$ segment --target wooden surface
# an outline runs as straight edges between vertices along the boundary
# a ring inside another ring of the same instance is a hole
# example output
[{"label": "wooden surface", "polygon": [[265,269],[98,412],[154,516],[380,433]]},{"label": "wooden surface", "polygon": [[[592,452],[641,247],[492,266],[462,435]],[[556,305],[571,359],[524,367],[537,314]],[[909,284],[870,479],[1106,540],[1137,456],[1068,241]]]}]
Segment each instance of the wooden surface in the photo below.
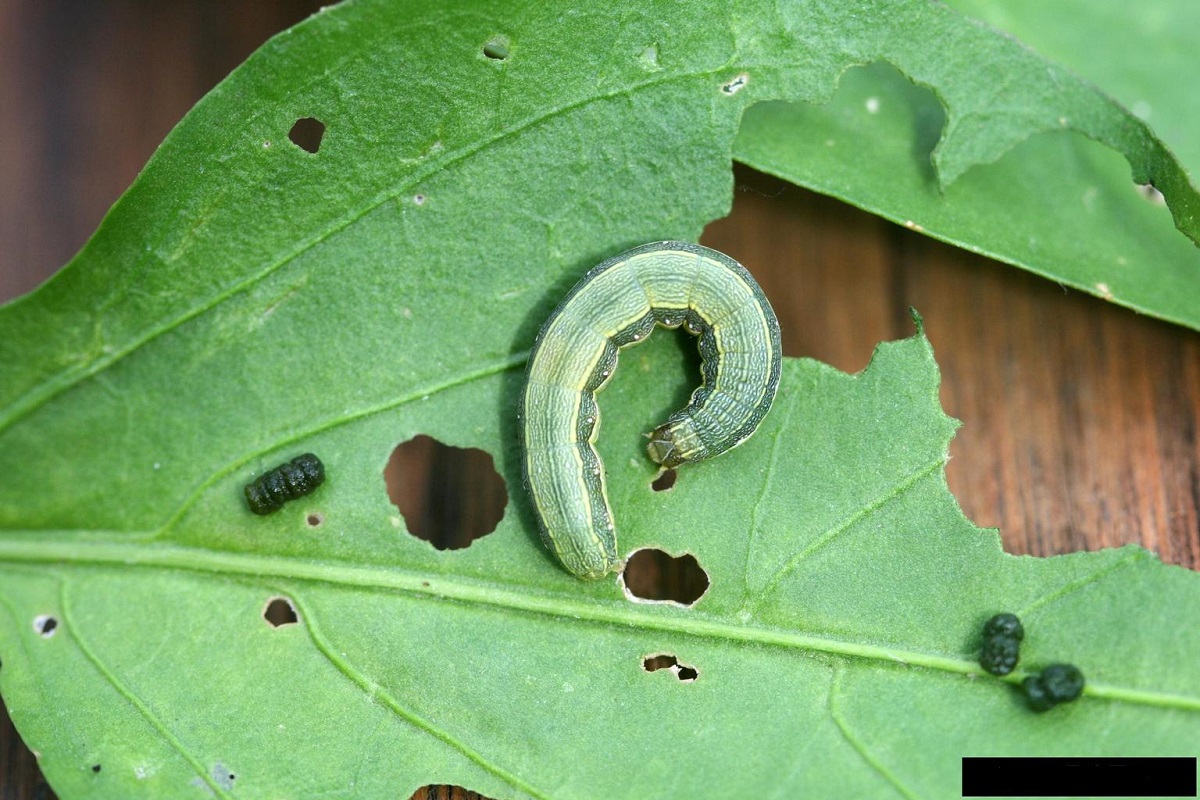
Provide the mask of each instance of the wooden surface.
[{"label": "wooden surface", "polygon": [[947,412],[964,423],[950,449],[949,484],[968,517],[981,526],[999,527],[1007,551],[1040,555],[1140,543],[1172,563],[1200,567],[1200,334],[1145,317],[1016,269],[961,251],[828,199],[741,168],[733,215],[710,225],[702,241],[741,260],[758,277],[780,316],[785,355],[814,357],[851,373],[866,367],[876,342],[912,335],[909,306],[919,309],[943,374],[942,403]]},{"label": "wooden surface", "polygon": [[[743,261],[760,280],[781,318],[786,354],[818,358],[850,372],[864,368],[877,342],[912,334],[908,306],[919,308],[942,369],[945,410],[965,423],[952,447],[948,478],[967,515],[982,526],[999,526],[1009,551],[1042,555],[1140,542],[1174,564],[1200,566],[1200,335],[1134,314],[1014,269],[953,249],[830,200],[741,169],[733,216],[711,225],[703,241]],[[129,0],[85,4],[66,0],[0,0],[0,301],[32,289],[78,249],[173,125],[197,99],[271,34],[315,11],[320,2],[208,0],[163,3]],[[0,800],[54,797],[38,774],[35,761],[0,712]],[[450,797],[445,789],[422,790],[415,797]]]}]

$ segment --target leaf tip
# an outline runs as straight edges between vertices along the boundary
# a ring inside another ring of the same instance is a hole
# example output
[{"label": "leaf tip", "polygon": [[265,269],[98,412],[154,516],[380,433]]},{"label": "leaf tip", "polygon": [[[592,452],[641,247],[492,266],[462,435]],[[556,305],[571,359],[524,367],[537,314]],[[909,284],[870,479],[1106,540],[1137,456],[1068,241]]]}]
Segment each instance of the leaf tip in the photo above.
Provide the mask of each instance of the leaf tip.
[{"label": "leaf tip", "polygon": [[924,336],[924,330],[923,317],[920,313],[914,306],[910,306],[908,310],[914,324],[917,335]]}]

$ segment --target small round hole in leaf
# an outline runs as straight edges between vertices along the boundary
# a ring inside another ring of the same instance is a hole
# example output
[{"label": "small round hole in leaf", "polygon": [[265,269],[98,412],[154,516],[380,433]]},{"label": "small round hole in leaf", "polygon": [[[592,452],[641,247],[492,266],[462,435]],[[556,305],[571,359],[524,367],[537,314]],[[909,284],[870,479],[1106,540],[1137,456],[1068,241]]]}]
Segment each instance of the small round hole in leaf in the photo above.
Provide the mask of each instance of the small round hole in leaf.
[{"label": "small round hole in leaf", "polygon": [[675,557],[661,550],[648,548],[634,552],[628,559],[621,577],[627,596],[632,600],[673,603],[691,607],[709,588],[709,577],[692,554]]},{"label": "small round hole in leaf", "polygon": [[288,133],[288,137],[292,143],[311,154],[318,153],[325,131],[325,125],[318,119],[311,117],[306,117],[297,120]]},{"label": "small round hole in leaf", "polygon": [[653,490],[657,492],[670,490],[676,484],[677,474],[674,469],[666,469],[652,482],[651,486]]},{"label": "small round hole in leaf", "polygon": [[298,623],[298,615],[290,600],[284,597],[276,596],[269,601],[263,612],[263,617],[273,628],[285,625]]},{"label": "small round hole in leaf", "polygon": [[643,668],[648,672],[653,672],[662,669],[667,669],[678,664],[674,656],[663,654],[658,655],[648,656],[643,661]]},{"label": "small round hole in leaf", "polygon": [[58,621],[53,615],[39,615],[33,619],[33,627],[36,632],[46,639],[53,636],[58,626]]},{"label": "small round hole in leaf", "polygon": [[694,682],[698,676],[698,670],[691,666],[679,663],[675,656],[667,654],[659,654],[643,658],[643,669],[648,672],[653,672],[664,669],[670,670],[680,682]]},{"label": "small round hole in leaf", "polygon": [[496,470],[491,455],[476,448],[463,449],[446,445],[426,435],[420,435],[395,447],[383,473],[389,498],[399,509],[411,534],[430,543],[438,550],[466,548],[475,540],[494,531],[502,518],[508,501],[505,482]]},{"label": "small round hole in leaf", "polygon": [[319,512],[314,512],[307,515],[306,520],[307,525],[311,527],[318,527],[324,523],[324,516]]}]

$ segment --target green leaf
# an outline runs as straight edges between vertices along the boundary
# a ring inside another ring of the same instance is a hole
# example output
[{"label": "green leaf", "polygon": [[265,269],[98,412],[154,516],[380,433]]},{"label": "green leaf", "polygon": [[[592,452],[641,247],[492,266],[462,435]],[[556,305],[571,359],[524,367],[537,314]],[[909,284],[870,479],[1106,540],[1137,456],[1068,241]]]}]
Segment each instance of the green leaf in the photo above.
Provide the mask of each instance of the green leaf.
[{"label": "green leaf", "polygon": [[1188,0],[1158,0],[1133,6],[1113,0],[1063,0],[1049,4],[1031,0],[949,0],[948,5],[1013,35],[1044,56],[1065,65],[1099,87],[1152,126],[1191,173],[1200,168],[1200,140],[1193,133],[1200,118],[1200,95],[1191,89],[1198,73],[1194,33],[1200,25],[1200,7]]},{"label": "green leaf", "polygon": [[[774,101],[749,108],[735,145],[735,158],[753,167],[838,198],[939,239],[1015,264],[1057,281],[1145,313],[1200,329],[1200,251],[1172,227],[1170,215],[1157,196],[1137,188],[1130,178],[1129,164],[1108,148],[1066,130],[1034,134],[995,161],[966,171],[947,187],[944,173],[933,174],[946,144],[937,141],[948,119],[938,96],[950,105],[948,135],[955,131],[954,101],[934,79],[910,72],[918,86],[884,63],[845,72],[833,100],[824,106]],[[1192,88],[1200,77],[1189,32],[1200,26],[1200,7],[1193,3],[1123,4],[1084,2],[1016,3],[958,0],[950,4],[983,17],[1069,64],[1151,119],[1194,170],[1200,163],[1194,131],[1200,124],[1200,105]],[[982,81],[990,81],[991,113],[977,108],[978,124],[993,124],[1009,107],[1022,105],[1029,54],[1013,47],[1003,54],[991,49],[976,56],[987,65],[962,65],[951,55],[939,67],[980,73]],[[1077,79],[1066,78],[1052,90],[1063,98],[1088,91]],[[1176,211],[1178,227],[1195,240],[1195,224]],[[1135,166],[1135,181],[1147,181]],[[1102,142],[1095,132],[1080,131]]]},{"label": "green leaf", "polygon": [[[964,519],[945,487],[942,468],[954,424],[937,405],[937,371],[923,335],[884,346],[866,373],[852,377],[810,360],[787,361],[777,405],[753,440],[719,459],[684,471],[672,491],[653,493],[641,437],[694,381],[675,338],[663,336],[628,354],[603,400],[603,453],[622,547],[694,552],[712,583],[695,607],[631,602],[616,582],[583,584],[561,571],[540,545],[518,479],[514,409],[528,344],[547,313],[585,268],[633,242],[694,236],[730,204],[729,148],[744,107],[758,99],[825,99],[845,66],[883,58],[919,72],[942,50],[931,29],[1004,50],[1010,42],[927,3],[788,6],[667,4],[567,12],[503,3],[466,12],[383,2],[347,2],[274,39],[188,114],[73,263],[38,291],[0,311],[0,692],[60,796],[120,797],[398,796],[426,782],[457,782],[498,798],[604,796],[787,793],[941,796],[956,792],[960,754],[1181,754],[1200,726],[1200,633],[1167,627],[1168,610],[1196,605],[1197,577],[1134,548],[1045,559],[1015,558]],[[393,446],[421,433],[491,453],[510,490],[510,508],[496,531],[463,550],[441,552],[408,535],[381,477]],[[1026,667],[1072,660],[1090,679],[1078,703],[1036,716],[1006,682],[974,674],[979,624],[1000,609],[1024,614]],[[328,468],[325,486],[270,518],[249,514],[240,487],[255,475],[304,450],[318,453]],[[998,153],[1064,111],[1042,95],[1026,114],[990,131],[952,125],[941,155],[949,176]],[[1105,99],[1082,89],[1071,99],[1081,124],[1112,122]],[[326,125],[317,153],[291,143],[287,131],[306,116]],[[662,653],[698,671],[692,683],[642,665]],[[262,612],[278,596],[293,606],[299,623],[273,627]],[[1186,210],[1190,188],[1174,186],[1167,198]],[[1030,56],[1044,75],[1080,86]],[[952,70],[940,89],[957,97]]]},{"label": "green leaf", "polygon": [[[851,377],[811,360],[788,360],[777,404],[754,439],[720,459],[685,470],[671,492],[653,492],[639,437],[686,379],[677,340],[663,334],[625,355],[614,386],[602,398],[607,430],[602,441],[623,546],[694,552],[713,583],[694,608],[629,602],[615,582],[584,584],[556,568],[517,515],[464,551],[440,553],[377,518],[370,532],[356,522],[364,496],[384,494],[378,468],[401,420],[387,414],[315,436],[311,448],[327,456],[331,482],[297,510],[260,520],[237,506],[234,485],[199,504],[196,523],[238,532],[250,553],[184,543],[169,535],[150,543],[7,536],[0,544],[5,596],[3,689],[12,714],[62,796],[185,796],[188,785],[203,782],[221,796],[403,796],[425,782],[450,781],[498,797],[622,797],[631,785],[650,795],[724,796],[761,793],[944,797],[957,792],[960,755],[1187,755],[1200,729],[1200,632],[1157,622],[1200,601],[1200,580],[1135,548],[1041,559],[1004,555],[996,535],[968,524],[946,489],[942,465],[955,425],[937,406],[937,370],[923,335],[882,347],[864,374]],[[975,661],[982,621],[999,610],[1017,611],[1026,623],[1023,664],[1078,663],[1089,679],[1087,697],[1042,716],[1026,709],[1013,685],[980,673]],[[429,398],[453,408],[461,424],[429,421],[419,427],[440,436],[481,426],[515,395],[511,375],[493,375]],[[334,538],[350,538],[364,549],[356,558],[301,558],[278,551]],[[667,653],[699,674],[693,683],[642,668],[645,657]],[[276,596],[289,598],[301,623],[272,628],[260,614]],[[53,637],[39,637],[30,621],[47,613],[60,621]],[[326,516],[322,530],[307,529],[303,516],[316,508]]]}]

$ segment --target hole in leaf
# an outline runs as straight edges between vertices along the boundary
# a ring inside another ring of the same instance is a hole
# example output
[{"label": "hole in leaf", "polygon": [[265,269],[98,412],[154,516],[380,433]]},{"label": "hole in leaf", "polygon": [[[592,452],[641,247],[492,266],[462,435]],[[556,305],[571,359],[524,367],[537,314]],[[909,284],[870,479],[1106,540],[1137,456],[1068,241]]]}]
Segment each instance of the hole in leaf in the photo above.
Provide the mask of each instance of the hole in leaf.
[{"label": "hole in leaf", "polygon": [[666,469],[652,482],[651,486],[654,491],[666,491],[671,489],[676,484],[677,474],[674,469]]},{"label": "hole in leaf", "polygon": [[709,588],[709,577],[692,554],[674,557],[662,550],[648,548],[637,551],[630,556],[621,575],[621,580],[628,598],[635,601],[668,602],[691,607]]},{"label": "hole in leaf", "polygon": [[679,664],[675,656],[667,654],[659,654],[646,657],[643,661],[643,669],[648,672],[652,672],[663,669],[669,669],[680,682],[694,682],[698,676],[698,670],[691,666]]},{"label": "hole in leaf", "polygon": [[58,626],[58,622],[56,618],[50,615],[38,615],[33,621],[33,626],[35,631],[42,636],[46,638],[53,636]]},{"label": "hole in leaf", "polygon": [[1145,200],[1154,205],[1164,205],[1166,204],[1164,195],[1152,184],[1134,184],[1138,192]]},{"label": "hole in leaf", "polygon": [[648,672],[653,672],[662,669],[666,669],[678,664],[674,656],[663,654],[645,657],[643,663],[643,668]]},{"label": "hole in leaf", "polygon": [[507,59],[509,55],[509,44],[507,38],[502,36],[494,36],[485,43],[482,50],[484,55],[488,58],[497,61],[503,61]]},{"label": "hole in leaf", "polygon": [[91,767],[91,771],[94,773],[99,773],[101,770],[101,766],[100,764],[96,764]]},{"label": "hole in leaf", "polygon": [[306,117],[297,120],[289,131],[288,136],[292,143],[309,153],[316,154],[320,147],[325,130],[325,124],[313,117]]},{"label": "hole in leaf", "polygon": [[448,446],[426,435],[420,435],[395,447],[384,472],[388,495],[404,517],[409,532],[440,550],[465,548],[475,540],[492,532],[502,518],[508,501],[505,482],[496,470],[491,455],[476,448],[466,449]]},{"label": "hole in leaf", "polygon": [[324,523],[324,515],[318,512],[314,512],[307,515],[306,522],[310,527],[318,527]]},{"label": "hole in leaf", "polygon": [[728,95],[733,95],[740,91],[748,84],[749,76],[745,73],[741,73],[727,83],[723,84],[721,88],[724,93]]},{"label": "hole in leaf", "polygon": [[282,596],[272,598],[268,603],[263,612],[263,618],[273,627],[298,623],[298,615],[290,600]]},{"label": "hole in leaf", "polygon": [[464,788],[452,785],[426,785],[418,789],[411,795],[410,800],[493,800],[491,798]]}]

